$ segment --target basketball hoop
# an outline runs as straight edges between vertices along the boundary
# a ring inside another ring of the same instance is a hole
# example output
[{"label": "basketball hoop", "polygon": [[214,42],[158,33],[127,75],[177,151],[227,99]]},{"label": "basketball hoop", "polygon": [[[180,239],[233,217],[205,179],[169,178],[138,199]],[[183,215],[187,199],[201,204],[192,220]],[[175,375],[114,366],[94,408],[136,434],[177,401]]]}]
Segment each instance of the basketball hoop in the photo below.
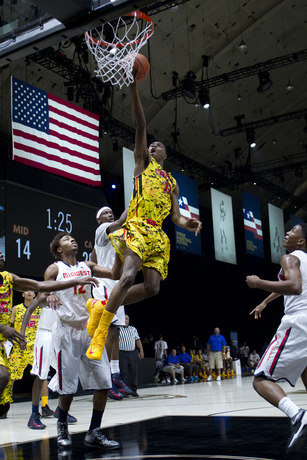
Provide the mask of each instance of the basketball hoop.
[{"label": "basketball hoop", "polygon": [[[109,82],[113,85],[118,84],[121,88],[124,84],[128,86],[135,80],[132,73],[134,63],[136,56],[139,52],[140,48],[144,46],[154,30],[154,24],[150,17],[141,11],[135,11],[127,13],[125,17],[119,17],[116,24],[108,23],[103,25],[100,31],[96,30],[85,33],[85,39],[88,47],[97,62],[98,68],[95,72],[96,76],[101,78],[103,82]],[[104,28],[108,25],[109,31],[113,33],[112,41],[106,41]]]}]

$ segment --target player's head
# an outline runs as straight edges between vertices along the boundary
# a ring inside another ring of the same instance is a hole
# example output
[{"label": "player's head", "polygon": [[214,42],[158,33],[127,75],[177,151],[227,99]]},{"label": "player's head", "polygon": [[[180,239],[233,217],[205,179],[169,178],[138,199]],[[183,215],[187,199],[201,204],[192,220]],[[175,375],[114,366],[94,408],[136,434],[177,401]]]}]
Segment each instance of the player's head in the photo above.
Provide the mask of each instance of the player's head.
[{"label": "player's head", "polygon": [[307,250],[307,223],[301,223],[296,225],[288,232],[286,234],[283,241],[283,247],[289,252],[291,252],[297,249]]},{"label": "player's head", "polygon": [[114,222],[114,216],[113,212],[111,208],[107,206],[104,206],[97,211],[96,215],[96,219],[99,224],[101,224],[107,222]]},{"label": "player's head", "polygon": [[162,142],[158,141],[153,141],[155,142],[151,143],[148,150],[149,150],[149,154],[162,166],[164,161],[167,157],[167,153],[165,145]]},{"label": "player's head", "polygon": [[68,249],[68,250],[72,250],[76,253],[78,249],[78,246],[75,239],[67,232],[59,232],[53,239],[50,246],[50,250],[53,255],[57,260],[61,260],[63,252]]},{"label": "player's head", "polygon": [[126,313],[125,318],[125,325],[128,326],[130,321],[130,319],[128,315]]},{"label": "player's head", "polygon": [[22,297],[23,297],[25,301],[32,302],[32,301],[35,297],[35,292],[31,291],[25,291],[22,293]]}]

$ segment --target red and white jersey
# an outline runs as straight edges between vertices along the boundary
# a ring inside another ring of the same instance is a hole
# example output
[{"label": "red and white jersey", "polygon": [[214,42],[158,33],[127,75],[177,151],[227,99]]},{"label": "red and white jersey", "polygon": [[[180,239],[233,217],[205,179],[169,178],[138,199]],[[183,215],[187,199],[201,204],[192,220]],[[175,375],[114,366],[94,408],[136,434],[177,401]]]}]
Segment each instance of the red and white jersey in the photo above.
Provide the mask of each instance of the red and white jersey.
[{"label": "red and white jersey", "polygon": [[[284,312],[286,315],[291,314],[295,314],[296,312],[307,311],[307,253],[301,250],[295,250],[290,254],[297,257],[300,261],[300,269],[302,281],[302,290],[301,294],[297,295],[284,295]],[[281,281],[285,279],[281,268],[277,278]]]},{"label": "red and white jersey", "polygon": [[[61,300],[62,305],[56,310],[61,322],[68,324],[73,327],[82,328],[86,327],[86,323],[89,316],[86,307],[86,300],[91,297],[91,285],[79,285],[68,289],[54,292],[55,295]],[[92,276],[91,270],[85,262],[77,262],[75,266],[71,266],[61,261],[56,262],[58,269],[57,281],[63,280],[64,281],[74,278],[75,279]]]}]

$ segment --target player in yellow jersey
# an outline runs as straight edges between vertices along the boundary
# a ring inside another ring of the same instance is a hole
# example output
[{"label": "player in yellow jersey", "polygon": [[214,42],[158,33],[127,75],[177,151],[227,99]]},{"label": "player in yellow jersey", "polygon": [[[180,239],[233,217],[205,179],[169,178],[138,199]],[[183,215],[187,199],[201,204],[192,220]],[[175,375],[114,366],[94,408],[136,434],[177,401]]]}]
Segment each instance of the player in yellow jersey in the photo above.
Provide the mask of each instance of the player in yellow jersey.
[{"label": "player in yellow jersey", "polygon": [[[119,306],[125,303],[126,297],[132,294],[138,296],[139,300],[153,296],[159,292],[161,280],[166,278],[170,252],[170,243],[168,238],[161,227],[165,218],[170,214],[173,222],[178,226],[194,232],[196,236],[201,230],[201,222],[193,218],[187,219],[181,215],[178,202],[179,188],[174,178],[163,169],[163,163],[167,156],[165,147],[161,142],[155,141],[147,148],[146,122],[138,91],[138,82],[134,81],[130,86],[132,99],[132,115],[136,129],[134,154],[135,160],[133,195],[130,202],[126,222],[120,230],[109,235],[112,243],[123,262],[122,276],[114,288],[106,305],[87,353],[89,359],[100,359],[107,336],[109,326]],[[133,286],[138,269],[143,269],[144,282]],[[92,313],[89,320],[89,326],[93,326]]]},{"label": "player in yellow jersey", "polygon": [[[86,277],[78,280],[74,279],[65,281],[44,281],[40,282],[30,279],[22,278],[6,271],[1,271],[0,274],[0,417],[5,417],[12,401],[12,390],[10,380],[10,366],[8,360],[11,345],[9,342],[14,343],[18,343],[22,348],[26,348],[26,342],[23,336],[14,328],[10,327],[12,308],[12,299],[13,289],[21,291],[27,291],[29,290],[41,292],[47,292],[60,289],[64,289],[81,284],[95,284],[97,280],[92,277]],[[4,266],[4,257],[0,251],[0,271]]]},{"label": "player in yellow jersey", "polygon": [[[37,307],[31,315],[26,332],[26,336],[27,346],[26,350],[21,350],[17,343],[13,348],[9,356],[9,360],[11,371],[11,377],[12,381],[22,379],[26,367],[33,364],[34,356],[34,346],[36,334],[41,312],[40,307]],[[11,321],[12,326],[19,332],[21,332],[21,328],[24,316],[29,306],[35,297],[35,293],[32,291],[24,291],[22,295],[24,302],[13,307]]]}]

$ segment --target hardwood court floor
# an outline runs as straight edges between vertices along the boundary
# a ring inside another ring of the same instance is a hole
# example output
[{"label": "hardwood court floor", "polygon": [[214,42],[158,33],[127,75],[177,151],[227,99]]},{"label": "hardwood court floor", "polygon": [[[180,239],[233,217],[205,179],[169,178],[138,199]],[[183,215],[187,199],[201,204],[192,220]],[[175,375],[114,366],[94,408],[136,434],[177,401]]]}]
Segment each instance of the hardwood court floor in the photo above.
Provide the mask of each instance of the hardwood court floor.
[{"label": "hardwood court floor", "polygon": [[[91,417],[92,399],[91,395],[79,396],[75,398],[70,413],[78,418],[77,424],[69,425],[73,441],[72,450],[62,452],[56,445],[56,418],[42,419],[48,428],[41,431],[30,430],[26,425],[30,414],[31,401],[12,403],[7,420],[0,420],[0,459],[15,460],[54,460],[65,459],[69,460],[90,459],[169,459],[173,458],[192,459],[283,459],[289,433],[289,421],[279,410],[272,407],[258,396],[252,387],[252,377],[238,377],[220,382],[198,383],[179,385],[162,385],[138,390],[140,398],[130,398],[119,401],[108,400],[102,426],[107,436],[120,442],[121,448],[115,452],[102,452],[85,446],[83,442]],[[283,383],[285,390],[298,406],[307,409],[307,394],[300,381],[295,389]],[[288,458],[298,460],[307,458],[307,440],[306,445],[301,453]],[[50,400],[50,406],[54,410],[58,400]]]}]

